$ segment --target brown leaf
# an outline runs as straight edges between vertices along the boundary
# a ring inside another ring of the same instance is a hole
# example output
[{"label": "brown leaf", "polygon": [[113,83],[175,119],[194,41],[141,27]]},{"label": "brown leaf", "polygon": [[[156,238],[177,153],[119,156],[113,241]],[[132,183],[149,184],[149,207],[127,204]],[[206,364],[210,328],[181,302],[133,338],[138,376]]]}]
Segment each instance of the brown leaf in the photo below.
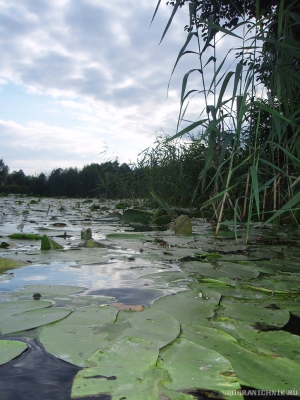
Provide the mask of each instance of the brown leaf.
[{"label": "brown leaf", "polygon": [[141,305],[126,305],[122,303],[110,303],[110,305],[118,309],[119,310],[130,310],[134,311],[139,312],[143,310],[143,306]]}]

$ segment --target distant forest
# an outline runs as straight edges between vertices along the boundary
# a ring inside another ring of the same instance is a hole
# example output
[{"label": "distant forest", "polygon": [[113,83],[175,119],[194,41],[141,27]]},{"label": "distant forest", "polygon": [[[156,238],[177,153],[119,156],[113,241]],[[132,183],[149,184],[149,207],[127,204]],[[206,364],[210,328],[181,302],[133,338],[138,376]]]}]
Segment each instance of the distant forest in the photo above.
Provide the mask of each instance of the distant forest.
[{"label": "distant forest", "polygon": [[[66,169],[56,168],[49,173],[44,172],[28,177],[22,170],[10,172],[9,168],[1,158],[0,161],[0,195],[17,194],[52,197],[85,197],[109,199],[138,199],[153,198],[152,194],[156,195],[168,204],[180,206],[198,205],[209,198],[199,184],[199,176],[204,167],[206,150],[206,146],[196,139],[192,139],[188,142],[182,143],[176,141],[170,142],[165,137],[158,137],[151,148],[146,149],[136,163],[128,165],[127,163],[120,164],[117,160],[104,162],[100,164],[94,163],[85,166],[81,169],[71,167]],[[211,167],[208,172],[213,176],[215,172]]]},{"label": "distant forest", "polygon": [[94,163],[87,165],[80,169],[70,167],[66,169],[57,168],[48,173],[42,173],[34,176],[26,175],[22,170],[9,172],[9,168],[1,158],[0,163],[0,194],[29,194],[27,195],[58,197],[62,196],[73,197],[92,197],[115,198],[145,197],[145,185],[143,185],[142,172],[141,168],[131,168],[128,164],[124,163],[120,165],[118,161],[110,161],[100,164]]}]

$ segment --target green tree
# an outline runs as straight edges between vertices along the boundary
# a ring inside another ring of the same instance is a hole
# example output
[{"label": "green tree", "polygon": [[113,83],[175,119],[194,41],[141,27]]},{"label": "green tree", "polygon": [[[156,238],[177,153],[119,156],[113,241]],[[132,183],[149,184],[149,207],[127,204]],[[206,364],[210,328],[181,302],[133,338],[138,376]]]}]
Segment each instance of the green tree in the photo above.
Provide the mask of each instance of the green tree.
[{"label": "green tree", "polygon": [[9,171],[9,167],[4,163],[3,159],[0,159],[0,185],[4,185],[6,182],[8,175]]}]

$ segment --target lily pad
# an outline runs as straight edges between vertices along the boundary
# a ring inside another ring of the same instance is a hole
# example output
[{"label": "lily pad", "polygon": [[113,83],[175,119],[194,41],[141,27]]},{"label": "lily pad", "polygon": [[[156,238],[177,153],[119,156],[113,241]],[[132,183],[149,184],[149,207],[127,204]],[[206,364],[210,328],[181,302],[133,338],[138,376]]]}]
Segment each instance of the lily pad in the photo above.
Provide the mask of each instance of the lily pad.
[{"label": "lily pad", "polygon": [[290,319],[290,313],[286,310],[267,308],[259,304],[260,303],[253,304],[238,302],[227,303],[223,301],[222,304],[223,308],[219,312],[219,316],[227,317],[238,320],[246,322],[253,327],[257,327],[265,329],[270,327],[275,328],[279,328],[284,326]]},{"label": "lily pad", "polygon": [[45,301],[36,301],[13,302],[0,303],[0,328],[2,334],[6,334],[35,328],[64,318],[71,313],[71,310],[66,308],[60,308],[50,307],[53,303]]},{"label": "lily pad", "polygon": [[192,224],[190,218],[186,215],[182,215],[175,219],[175,220],[170,226],[175,232],[176,234],[183,235],[191,235],[192,233]]},{"label": "lily pad", "polygon": [[0,365],[2,365],[12,360],[17,357],[24,352],[27,348],[28,347],[26,343],[18,341],[2,340],[0,340]]},{"label": "lily pad", "polygon": [[28,265],[27,261],[15,260],[7,258],[0,257],[0,272],[3,272],[11,269],[18,268],[21,266]]},{"label": "lily pad", "polygon": [[265,332],[259,331],[239,321],[230,319],[223,319],[221,318],[213,323],[214,326],[224,330],[235,338],[239,343],[242,346],[260,354],[267,354],[273,357],[285,357],[295,361],[300,361],[300,337],[285,331],[267,331]]},{"label": "lily pad", "polygon": [[130,240],[137,241],[146,242],[146,237],[140,234],[128,233],[111,233],[106,235],[107,239],[118,240]]},{"label": "lily pad", "polygon": [[88,228],[86,229],[81,231],[81,239],[86,240],[88,240],[92,238],[92,232],[90,228]]},{"label": "lily pad", "polygon": [[106,306],[90,306],[79,308],[67,318],[54,324],[43,327],[40,332],[40,341],[48,352],[59,358],[63,359],[68,362],[80,366],[86,366],[86,359],[100,347],[102,342],[108,333],[102,333],[99,327],[103,325],[114,321],[118,312],[114,307]]},{"label": "lily pad", "polygon": [[[223,395],[223,398],[227,399],[231,397],[230,391],[235,391],[240,389],[240,385],[236,377],[231,364],[226,358],[214,350],[206,348],[192,341],[182,338],[176,340],[170,345],[161,350],[158,365],[159,367],[164,368],[169,372],[172,381],[165,386],[172,390],[188,392],[193,389],[201,389],[207,391],[217,392]],[[242,399],[242,395],[236,397]]]},{"label": "lily pad", "polygon": [[168,313],[176,319],[181,324],[198,324],[209,325],[209,320],[214,316],[214,311],[220,300],[221,296],[219,293],[210,291],[204,293],[199,290],[191,290],[178,293],[173,296],[165,296],[155,301],[151,307],[152,310],[159,310]]},{"label": "lily pad", "polygon": [[30,233],[24,234],[26,233],[15,233],[8,236],[8,237],[12,239],[29,240],[40,240],[41,238],[41,236],[37,234]]},{"label": "lily pad", "polygon": [[120,311],[117,320],[114,324],[106,324],[100,331],[109,333],[101,348],[111,341],[118,341],[128,336],[134,337],[150,341],[158,347],[162,347],[173,341],[180,334],[180,326],[177,320],[170,315],[160,310],[153,310],[152,307],[139,312]]},{"label": "lily pad", "polygon": [[146,225],[149,224],[152,218],[153,213],[152,212],[135,209],[129,209],[125,211],[121,217],[121,222],[126,224],[133,223],[138,223]]},{"label": "lily pad", "polygon": [[[286,393],[289,390],[299,390],[299,383],[300,365],[299,363],[284,357],[275,357],[271,355],[257,353],[240,345],[237,340],[227,333],[221,330],[202,326],[191,325],[182,327],[182,337],[201,345],[213,349],[229,360],[241,385],[263,390],[285,390]],[[226,323],[226,318],[223,324],[218,324],[222,330]]]},{"label": "lily pad", "polygon": [[219,262],[217,266],[209,263],[197,262],[193,262],[183,263],[182,268],[185,270],[191,271],[200,275],[207,277],[216,278],[227,277],[233,279],[251,279],[256,278],[260,275],[258,271],[252,267],[236,263],[223,262]]},{"label": "lily pad", "polygon": [[101,394],[111,395],[113,400],[122,399],[138,400],[143,399],[160,399],[155,396],[148,397],[155,388],[149,388],[148,379],[145,379],[149,370],[155,366],[159,351],[158,347],[147,341],[142,339],[131,337],[127,337],[115,343],[110,347],[104,350],[98,350],[88,358],[88,363],[93,366],[79,371],[75,377],[73,382],[71,398],[79,398],[89,396],[97,396]]},{"label": "lily pad", "polygon": [[63,247],[52,239],[47,236],[48,235],[44,235],[42,236],[41,245],[41,250],[60,249],[64,248]]}]

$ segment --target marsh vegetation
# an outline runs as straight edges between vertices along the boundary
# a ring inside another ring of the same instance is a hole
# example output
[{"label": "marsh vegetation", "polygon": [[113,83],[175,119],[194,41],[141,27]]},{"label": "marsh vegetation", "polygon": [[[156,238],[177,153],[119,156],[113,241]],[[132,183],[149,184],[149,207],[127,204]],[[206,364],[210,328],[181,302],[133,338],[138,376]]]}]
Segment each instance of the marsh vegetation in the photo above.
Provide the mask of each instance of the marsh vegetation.
[{"label": "marsh vegetation", "polygon": [[[196,66],[183,76],[177,131],[172,137],[159,136],[151,148],[145,150],[134,165],[119,164],[117,160],[85,166],[82,170],[61,168],[34,177],[26,176],[22,171],[10,173],[2,159],[0,163],[0,183],[2,193],[25,193],[1,197],[0,315],[2,370],[15,381],[13,366],[18,358],[26,357],[30,337],[40,342],[61,366],[66,362],[74,366],[74,379],[65,394],[51,392],[51,399],[88,398],[92,396],[107,398],[191,400],[205,396],[210,398],[243,399],[239,390],[253,388],[295,395],[299,394],[299,315],[299,183],[299,117],[300,57],[299,40],[300,2],[285,1],[193,1],[177,0],[170,2],[172,13],[162,37],[163,41],[177,11],[188,5],[189,24],[185,27],[187,36],[175,62],[173,74],[182,57],[193,56]],[[181,214],[189,222],[188,231],[176,231],[176,224],[166,225]],[[226,56],[219,50],[223,38],[233,38],[235,43]],[[6,388],[6,379],[2,384],[8,399],[14,398],[14,388]],[[192,105],[195,101],[200,107],[197,116]],[[153,16],[159,12],[160,0]],[[234,63],[227,63],[232,54]],[[200,80],[191,79],[197,73]]]}]

